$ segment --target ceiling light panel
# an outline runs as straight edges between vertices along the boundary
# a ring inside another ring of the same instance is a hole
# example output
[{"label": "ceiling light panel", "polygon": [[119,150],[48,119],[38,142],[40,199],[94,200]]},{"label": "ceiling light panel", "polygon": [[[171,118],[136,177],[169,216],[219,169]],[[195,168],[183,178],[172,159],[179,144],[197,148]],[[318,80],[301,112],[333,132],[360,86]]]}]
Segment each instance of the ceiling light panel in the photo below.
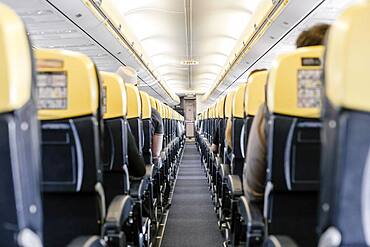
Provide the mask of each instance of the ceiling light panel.
[{"label": "ceiling light panel", "polygon": [[[240,37],[253,11],[256,7],[256,1],[252,0],[235,1],[229,0],[221,1],[203,0],[205,1],[158,0],[132,1],[128,0],[113,0],[132,32],[140,42],[142,47],[151,59],[155,70],[161,74],[169,86],[174,81],[183,83],[183,88],[176,85],[176,89],[186,88],[197,91],[199,83],[196,79],[208,69],[217,74],[221,69],[234,45]],[[175,71],[180,68],[184,72],[181,76],[168,74],[163,75],[169,71]],[[215,65],[211,70],[209,64]],[[210,87],[212,81],[207,81]]]},{"label": "ceiling light panel", "polygon": [[[318,23],[333,23],[340,12],[354,2],[350,0],[326,0],[320,5],[318,5],[322,1],[316,1],[317,8],[284,37],[278,44],[274,45],[278,39],[274,40],[268,39],[262,39],[258,42],[266,44],[264,48],[258,45],[258,44],[242,57],[244,58],[231,70],[229,72],[223,81],[219,86],[219,92],[213,93],[218,96],[223,95],[228,92],[241,83],[246,82],[248,77],[249,73],[255,69],[266,68],[270,68],[273,62],[278,55],[295,49],[295,42],[299,34],[304,30]],[[292,5],[294,3],[302,5],[302,4],[299,0],[291,3]],[[253,65],[252,67],[253,61],[258,61]],[[273,46],[274,46],[270,51],[269,48]],[[279,37],[279,34],[274,36]],[[264,54],[267,50],[268,52]]]},{"label": "ceiling light panel", "polygon": [[[40,48],[63,49],[81,52],[91,57],[96,64],[99,70],[110,71],[115,71],[120,65],[125,64],[132,66],[138,71],[142,86],[150,84],[146,82],[153,79],[146,70],[139,64],[135,58],[105,27],[86,7],[82,1],[74,1],[52,0],[47,1],[43,0],[0,0],[15,10],[21,16],[25,23],[33,46]],[[152,85],[147,88],[148,93],[170,104],[174,104],[173,99],[163,96],[167,93],[160,88],[153,90]],[[63,15],[59,11],[68,16],[74,23],[69,20]],[[48,3],[51,2],[55,7]],[[89,38],[94,36],[94,39]]]}]

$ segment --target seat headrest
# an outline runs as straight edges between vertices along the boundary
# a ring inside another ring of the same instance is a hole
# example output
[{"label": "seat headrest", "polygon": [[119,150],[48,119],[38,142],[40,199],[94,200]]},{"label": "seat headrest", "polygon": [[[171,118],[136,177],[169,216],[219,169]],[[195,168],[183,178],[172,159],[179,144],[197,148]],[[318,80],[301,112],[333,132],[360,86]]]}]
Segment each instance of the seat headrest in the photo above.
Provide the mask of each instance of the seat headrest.
[{"label": "seat headrest", "polygon": [[150,98],[150,103],[152,108],[158,110],[157,108],[157,104],[155,98],[154,99],[151,95]]},{"label": "seat headrest", "polygon": [[226,97],[225,95],[221,97],[217,103],[217,106],[218,118],[224,118],[225,114],[225,103]]},{"label": "seat headrest", "polygon": [[213,118],[218,118],[218,109],[217,105],[218,103],[218,99],[215,104],[212,106],[213,110]]},{"label": "seat headrest", "polygon": [[137,73],[135,69],[131,67],[127,66],[121,66],[117,69],[116,74],[118,75],[123,79],[124,83],[131,84],[137,86]]},{"label": "seat headrest", "polygon": [[127,113],[127,100],[126,89],[123,81],[121,77],[114,73],[108,72],[100,72],[100,75],[103,82],[102,100],[103,114],[104,119],[108,119],[121,117],[125,117]]},{"label": "seat headrest", "polygon": [[172,108],[168,106],[169,114],[169,119],[173,119],[173,109]]},{"label": "seat headrest", "polygon": [[267,81],[268,73],[268,71],[260,71],[253,73],[248,79],[245,96],[245,115],[248,116],[252,116],[256,115],[257,112],[260,105],[264,103],[265,99],[265,85]]},{"label": "seat headrest", "polygon": [[204,120],[208,119],[208,109],[204,111],[203,114],[203,118]]},{"label": "seat headrest", "polygon": [[213,114],[214,114],[213,110],[214,110],[213,106],[210,106],[208,109],[208,118],[211,119],[213,118]]},{"label": "seat headrest", "polygon": [[168,119],[172,119],[172,110],[168,105],[167,107],[167,117]]},{"label": "seat headrest", "polygon": [[270,112],[285,115],[309,118],[317,118],[320,116],[321,96],[321,77],[322,73],[321,64],[324,47],[322,46],[314,46],[310,47],[303,47],[279,56],[274,62],[268,77],[267,92],[267,105]]},{"label": "seat headrest", "polygon": [[167,109],[166,105],[162,103],[162,112],[163,116],[162,117],[163,119],[167,119]]},{"label": "seat headrest", "polygon": [[158,103],[159,108],[159,112],[161,115],[162,119],[166,118],[165,117],[165,113],[164,104],[160,101],[158,101],[159,105]]},{"label": "seat headrest", "polygon": [[150,119],[151,117],[151,104],[149,95],[146,92],[140,91],[141,105],[142,115],[142,119]]},{"label": "seat headrest", "polygon": [[237,87],[233,100],[232,113],[233,117],[240,118],[244,118],[244,103],[245,95],[246,83],[242,83]]},{"label": "seat headrest", "polygon": [[141,100],[139,91],[137,87],[131,84],[124,84],[126,85],[127,99],[127,119],[137,118],[141,118]]},{"label": "seat headrest", "polygon": [[171,119],[172,113],[171,112],[171,108],[167,105],[166,104],[167,114],[167,119]]},{"label": "seat headrest", "polygon": [[213,117],[214,119],[218,118],[218,113],[217,102],[212,106],[213,112]]},{"label": "seat headrest", "polygon": [[20,19],[13,10],[2,4],[0,4],[0,67],[0,112],[9,112],[20,108],[26,104],[31,99],[32,77],[32,64],[31,51],[25,27]]},{"label": "seat headrest", "polygon": [[35,52],[37,70],[38,112],[39,119],[44,120],[65,119],[87,115],[96,114],[100,103],[100,98],[99,78],[94,64],[90,58],[83,54],[75,52],[63,50],[41,49],[36,49]]},{"label": "seat headrest", "polygon": [[213,118],[212,107],[210,107],[209,106],[207,115],[208,119],[209,119]]},{"label": "seat headrest", "polygon": [[231,118],[232,114],[233,100],[235,93],[235,91],[231,91],[233,92],[229,92],[226,97],[225,104],[225,117],[227,118]]},{"label": "seat headrest", "polygon": [[367,0],[362,3],[357,4],[350,7],[342,13],[330,29],[328,38],[327,49],[325,59],[325,91],[327,96],[331,103],[339,107],[362,111],[370,111],[370,99],[369,95],[370,85],[370,72],[367,60],[370,56],[370,47],[369,49],[370,40],[369,23],[366,21],[370,14],[370,4]]},{"label": "seat headrest", "polygon": [[173,109],[169,107],[170,112],[169,110],[170,115],[171,116],[169,116],[171,120],[174,119],[174,113]]}]

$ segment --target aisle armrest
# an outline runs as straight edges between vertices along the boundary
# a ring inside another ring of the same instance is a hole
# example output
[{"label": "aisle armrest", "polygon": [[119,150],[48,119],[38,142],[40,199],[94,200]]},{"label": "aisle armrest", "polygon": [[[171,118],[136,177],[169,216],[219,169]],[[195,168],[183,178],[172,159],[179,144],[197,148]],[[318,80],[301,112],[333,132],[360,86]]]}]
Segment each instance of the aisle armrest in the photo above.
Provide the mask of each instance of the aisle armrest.
[{"label": "aisle armrest", "polygon": [[94,236],[84,236],[78,237],[72,240],[67,246],[68,247],[82,247],[80,246],[87,247],[105,247],[107,246],[105,242],[98,236],[96,235],[92,235]]},{"label": "aisle armrest", "polygon": [[144,176],[144,177],[139,179],[137,178],[132,178],[130,181],[130,194],[132,197],[142,199],[145,192],[148,188],[150,181],[150,179],[149,178]]},{"label": "aisle armrest", "polygon": [[146,172],[145,177],[148,178],[153,178],[155,176],[156,170],[155,168],[154,170],[154,165],[152,164],[147,164],[146,167]]},{"label": "aisle armrest", "polygon": [[243,195],[243,190],[242,183],[239,176],[237,175],[228,175],[227,178],[227,185],[233,197],[235,196],[239,196]]},{"label": "aisle armrest", "polygon": [[103,228],[103,232],[107,232],[112,230],[116,230],[120,231],[123,225],[128,219],[132,210],[133,202],[131,197],[127,195],[119,195],[114,198],[109,206],[107,214]]},{"label": "aisle armrest", "polygon": [[246,227],[246,234],[247,240],[249,243],[253,243],[259,246],[258,244],[260,244],[263,239],[265,230],[265,226],[263,216],[261,210],[260,204],[252,202],[249,202],[247,198],[245,196],[241,196],[239,200],[239,213],[243,220],[244,220]]},{"label": "aisle armrest", "polygon": [[230,173],[230,165],[228,164],[221,164],[220,167],[220,173],[222,178],[224,179],[228,178],[227,177]]},{"label": "aisle armrest", "polygon": [[298,247],[298,245],[293,239],[288,236],[280,235],[270,235],[266,240],[263,245],[265,247],[282,247],[280,246],[289,247]]}]

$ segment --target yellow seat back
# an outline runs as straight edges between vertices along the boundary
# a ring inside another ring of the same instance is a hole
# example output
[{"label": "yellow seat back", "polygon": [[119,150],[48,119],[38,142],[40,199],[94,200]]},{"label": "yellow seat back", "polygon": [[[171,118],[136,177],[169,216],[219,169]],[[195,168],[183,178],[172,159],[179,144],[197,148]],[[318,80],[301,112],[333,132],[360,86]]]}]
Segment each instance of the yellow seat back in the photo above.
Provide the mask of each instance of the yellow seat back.
[{"label": "yellow seat back", "polygon": [[246,83],[241,83],[237,88],[235,94],[233,98],[232,109],[232,116],[235,118],[244,118],[244,103],[245,97]]},{"label": "yellow seat back", "polygon": [[127,105],[127,119],[140,118],[141,118],[141,100],[139,91],[137,87],[131,84],[126,84],[127,100],[128,104]]},{"label": "yellow seat back", "polygon": [[151,117],[151,106],[150,97],[146,92],[140,91],[141,104],[142,114],[142,119],[150,119]]},{"label": "yellow seat back", "polygon": [[26,104],[31,98],[32,72],[32,62],[29,42],[24,25],[16,13],[4,5],[0,5],[0,55],[0,113],[12,111],[20,108]]},{"label": "yellow seat back", "polygon": [[231,91],[233,92],[229,92],[226,97],[225,104],[225,117],[227,118],[231,118],[232,114],[233,103],[233,99],[235,94],[235,91]]},{"label": "yellow seat back", "polygon": [[328,46],[325,58],[325,91],[328,98],[333,105],[350,109],[369,112],[370,110],[370,99],[369,95],[370,85],[370,72],[367,60],[370,55],[370,51],[369,46],[370,36],[368,18],[370,11],[370,5],[368,1],[364,1],[363,3],[352,6],[345,11],[334,24],[330,30],[328,38]]},{"label": "yellow seat back", "polygon": [[311,47],[304,47],[288,53],[279,56],[275,61],[273,66],[270,71],[268,78],[267,95],[267,105],[270,112],[284,115],[308,118],[317,118],[320,116],[321,96],[321,79],[322,71],[321,66],[324,47],[322,46],[313,46]]},{"label": "yellow seat back", "polygon": [[97,114],[100,101],[99,96],[99,83],[96,68],[90,58],[83,54],[64,50],[36,49],[35,54],[38,74],[37,79],[38,103],[38,115],[40,120],[47,120],[73,118],[80,116]]},{"label": "yellow seat back", "polygon": [[150,101],[151,105],[152,108],[158,110],[157,108],[157,104],[155,98],[154,99],[151,95],[150,97]]},{"label": "yellow seat back", "polygon": [[108,119],[122,117],[126,117],[127,111],[127,101],[126,88],[123,81],[121,77],[114,73],[106,72],[100,72],[101,78],[103,82],[102,100],[103,114],[104,119]]},{"label": "yellow seat back", "polygon": [[222,96],[217,103],[217,106],[218,118],[224,118],[225,116],[225,104],[226,96]]},{"label": "yellow seat back", "polygon": [[245,108],[245,116],[253,116],[257,113],[259,106],[265,102],[265,86],[267,81],[268,71],[259,71],[254,73],[248,78],[248,79],[245,96],[245,102],[244,100]]}]

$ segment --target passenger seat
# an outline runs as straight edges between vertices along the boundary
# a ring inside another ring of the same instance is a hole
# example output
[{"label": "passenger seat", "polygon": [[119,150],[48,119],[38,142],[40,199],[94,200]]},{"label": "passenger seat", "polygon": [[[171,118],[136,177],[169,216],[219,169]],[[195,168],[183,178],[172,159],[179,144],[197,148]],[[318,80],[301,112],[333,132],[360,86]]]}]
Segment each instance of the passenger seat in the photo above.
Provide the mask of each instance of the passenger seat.
[{"label": "passenger seat", "polygon": [[370,134],[369,130],[370,122],[370,73],[368,59],[370,55],[370,38],[368,17],[370,16],[370,4],[367,0],[350,7],[342,13],[332,27],[329,33],[326,54],[324,63],[325,75],[324,81],[325,91],[323,109],[323,136],[321,174],[321,198],[319,210],[320,214],[320,222],[319,227],[321,235],[319,246],[370,246],[370,240],[370,151]]},{"label": "passenger seat", "polygon": [[1,198],[0,203],[0,246],[9,246],[42,247],[42,211],[40,187],[40,153],[39,124],[37,120],[37,111],[35,99],[35,78],[32,52],[25,28],[20,18],[11,9],[0,3],[0,132],[0,158],[1,162],[0,185]]}]

